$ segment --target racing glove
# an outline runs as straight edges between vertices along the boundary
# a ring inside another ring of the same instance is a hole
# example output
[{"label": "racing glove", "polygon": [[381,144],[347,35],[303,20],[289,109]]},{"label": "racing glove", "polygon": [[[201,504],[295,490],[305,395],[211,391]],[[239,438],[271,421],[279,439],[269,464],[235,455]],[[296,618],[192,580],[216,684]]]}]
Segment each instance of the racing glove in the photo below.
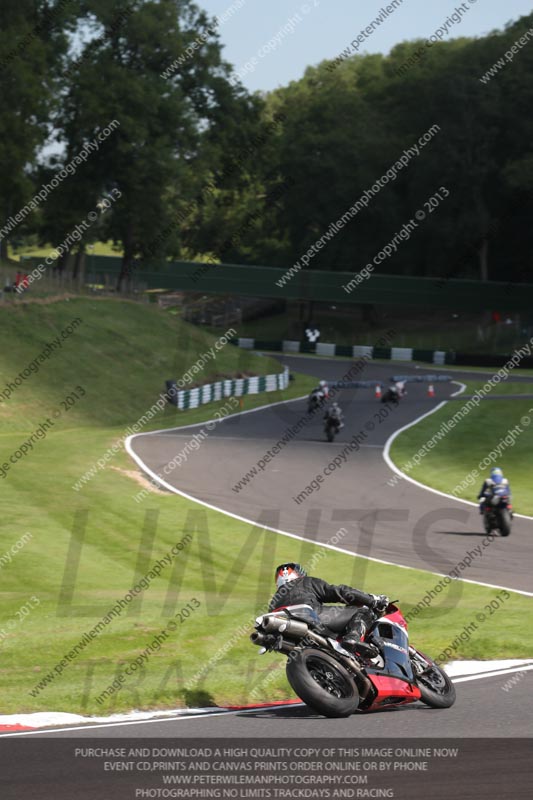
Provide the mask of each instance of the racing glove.
[{"label": "racing glove", "polygon": [[378,613],[383,613],[388,606],[390,601],[387,595],[371,595],[372,599],[371,608],[374,611]]}]

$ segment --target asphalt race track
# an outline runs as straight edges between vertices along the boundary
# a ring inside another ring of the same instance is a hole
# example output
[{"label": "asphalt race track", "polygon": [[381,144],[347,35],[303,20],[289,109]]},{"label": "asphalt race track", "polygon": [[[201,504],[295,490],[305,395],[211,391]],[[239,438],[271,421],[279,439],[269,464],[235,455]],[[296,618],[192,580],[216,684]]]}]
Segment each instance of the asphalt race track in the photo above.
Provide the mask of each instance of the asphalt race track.
[{"label": "asphalt race track", "polygon": [[[371,388],[342,390],[337,398],[345,414],[345,427],[333,445],[325,441],[320,413],[237,493],[232,488],[306,411],[306,401],[300,400],[227,419],[215,427],[199,448],[188,456],[187,464],[173,471],[164,479],[183,493],[235,515],[325,544],[343,527],[348,530],[339,547],[368,557],[447,574],[484,539],[477,507],[449,499],[402,479],[390,486],[394,474],[383,458],[383,446],[394,432],[427,412],[459,389],[457,383],[435,383],[437,397],[427,397],[427,384],[408,384],[408,397],[380,421],[380,408]],[[210,737],[325,737],[402,738],[425,737],[494,738],[530,737],[533,714],[533,670],[520,674],[519,685],[506,692],[501,688],[513,673],[456,679],[457,702],[450,710],[434,710],[420,704],[333,720],[318,716],[302,705],[183,716],[139,722],[93,724],[19,735],[31,738]],[[496,538],[460,575],[466,579],[532,593],[531,565],[533,554],[532,521],[516,518],[509,539]],[[159,433],[140,435],[131,440],[134,454],[154,473],[163,475],[163,469],[203,425]],[[342,378],[351,362],[282,357],[292,370],[316,375],[331,382]],[[294,499],[339,454],[354,435],[365,432],[360,446],[308,498],[297,504]],[[387,382],[392,375],[433,373],[427,370],[390,364],[368,364],[358,379]],[[364,577],[365,559],[356,559],[353,586]],[[465,398],[465,394],[449,402],[450,416]],[[295,557],[298,561],[300,542],[295,540]],[[378,593],[385,587],[367,587]],[[471,493],[474,500],[478,490],[477,484]],[[452,376],[460,380],[467,372]]]},{"label": "asphalt race track", "polygon": [[[377,401],[371,388],[341,390],[336,398],[345,414],[345,427],[332,445],[326,442],[319,413],[265,467],[237,492],[232,490],[289,428],[297,423],[307,411],[305,399],[224,420],[197,449],[189,454],[186,463],[170,472],[164,480],[186,494],[249,520],[324,543],[330,541],[343,526],[348,532],[337,546],[372,558],[446,574],[479,545],[484,536],[477,508],[437,494],[400,478],[393,487],[387,483],[395,476],[383,458],[383,447],[390,436],[398,429],[426,413],[459,389],[458,383],[436,383],[436,398],[427,398],[427,383],[408,383],[408,396],[380,422],[379,414],[385,415],[386,407]],[[510,539],[496,538],[461,574],[462,578],[533,593],[533,550],[532,521],[515,517]],[[203,425],[188,428],[137,436],[132,441],[133,452],[155,473],[163,476],[163,469]],[[282,357],[292,370],[312,374],[331,382],[342,379],[351,362]],[[368,364],[357,379],[387,382],[392,375],[435,373],[398,364]],[[317,477],[356,434],[361,445],[307,497],[298,502],[294,499]],[[448,406],[452,416],[469,395],[453,399]],[[363,579],[364,561],[357,560],[354,581]],[[471,500],[475,500],[480,486],[475,482]],[[514,498],[516,512],[520,511],[519,498]],[[295,561],[300,545],[295,542]],[[487,452],[492,444],[488,439]]]},{"label": "asphalt race track", "polygon": [[39,731],[29,737],[82,738],[170,738],[187,739],[197,737],[243,738],[250,739],[265,737],[299,737],[328,739],[332,737],[373,738],[507,738],[530,738],[533,713],[533,670],[524,673],[515,687],[506,693],[501,688],[512,674],[456,682],[457,700],[451,709],[439,710],[417,703],[403,707],[367,713],[359,712],[345,719],[329,719],[315,714],[303,704],[256,710],[240,710],[226,713],[125,723],[110,723],[47,731]]}]

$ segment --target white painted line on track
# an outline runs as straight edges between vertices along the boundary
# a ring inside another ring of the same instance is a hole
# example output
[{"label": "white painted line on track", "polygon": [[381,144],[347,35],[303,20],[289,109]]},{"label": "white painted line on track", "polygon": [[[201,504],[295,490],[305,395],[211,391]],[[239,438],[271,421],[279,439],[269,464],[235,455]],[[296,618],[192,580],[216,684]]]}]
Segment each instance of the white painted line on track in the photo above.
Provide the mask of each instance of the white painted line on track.
[{"label": "white painted line on track", "polygon": [[[403,479],[427,491],[452,500],[475,507],[478,507],[477,503],[454,496],[428,486],[416,480],[405,473],[395,465],[390,456],[390,450],[393,443],[400,434],[414,426],[427,417],[444,407],[449,402],[446,400],[441,402],[432,409],[409,423],[400,428],[391,435],[385,444],[383,452],[383,457],[389,468]],[[466,389],[466,385],[456,381],[452,381],[452,383],[458,383],[461,388],[450,396],[455,397]],[[522,519],[533,520],[533,517],[514,512],[514,516]],[[533,593],[521,592],[529,596],[533,596]]]},{"label": "white painted line on track", "polygon": [[479,674],[471,675],[455,678],[451,681],[455,684],[475,680],[512,674],[518,672],[524,672],[533,670],[533,664],[531,665],[523,666],[519,666],[509,669],[504,669],[496,671]]},{"label": "white painted line on track", "polygon": [[[248,524],[257,527],[257,522],[200,499],[180,490],[160,477],[144,463],[142,459],[133,451],[132,442],[134,438],[163,432],[163,430],[130,435],[125,441],[124,445],[127,452],[143,471],[147,473],[153,480],[171,492],[210,509],[224,514],[229,517]],[[393,566],[403,569],[411,569],[440,577],[446,577],[446,574],[398,563],[361,554],[326,543],[318,542],[296,534],[262,524],[260,528],[300,541],[304,541],[336,552],[389,566]],[[496,589],[504,589],[524,596],[533,597],[533,593],[504,586],[491,584],[465,578],[457,578],[456,580],[466,583]],[[292,402],[303,398],[299,397],[291,400],[260,407],[239,413],[254,413],[285,402]],[[431,491],[436,491],[407,477],[406,478],[422,488]],[[185,427],[196,427],[208,422],[193,424]],[[391,461],[390,465],[393,470],[399,472]],[[221,422],[237,415],[235,414],[224,418]],[[397,433],[412,425],[412,423],[398,431]],[[438,407],[442,406],[447,401],[443,401]],[[436,409],[423,416],[433,413]],[[423,418],[419,417],[415,422]]]},{"label": "white painted line on track", "polygon": [[75,731],[80,730],[92,730],[106,728],[125,726],[154,724],[183,721],[193,719],[204,719],[208,718],[212,721],[214,717],[225,717],[239,714],[243,714],[272,711],[273,709],[278,710],[284,710],[304,706],[304,703],[293,703],[283,706],[278,705],[261,708],[227,710],[223,709],[215,712],[192,715],[180,715],[173,718],[163,718],[125,722],[90,724],[71,727],[44,729],[38,729],[30,731],[11,732],[0,734],[0,738],[15,736],[34,735]]},{"label": "white painted line on track", "polygon": [[[507,671],[515,668],[519,669],[525,666],[533,665],[533,658],[507,658],[505,659],[490,659],[492,660],[466,659],[454,660],[446,663],[445,668],[446,672],[452,679],[465,677],[470,675],[483,674],[505,670]],[[196,709],[191,709],[191,713],[195,710]]]},{"label": "white painted line on track", "polygon": [[[169,490],[169,491],[217,512],[222,513],[229,517],[256,527],[258,525],[257,521],[247,518],[200,499],[178,489],[161,478],[149,468],[133,450],[131,446],[131,441],[138,435],[146,435],[144,434],[135,434],[125,439],[125,447],[128,453],[139,466],[144,471],[149,475],[158,483]],[[360,555],[352,551],[337,547],[328,543],[323,543],[289,532],[266,525],[261,524],[261,528],[299,541],[303,541],[341,553],[352,556],[357,556],[364,559],[392,566],[397,566],[404,569],[416,569],[418,568],[405,565],[399,565],[393,562],[388,561],[368,556]],[[505,587],[494,587],[497,588],[507,588]],[[419,571],[427,571],[419,569]]]},{"label": "white painted line on track", "polygon": [[[263,708],[227,710],[197,714],[184,714],[176,716],[125,722],[90,724],[69,727],[0,733],[0,738],[19,736],[27,736],[89,730],[123,726],[140,725],[182,721],[190,719],[201,719],[240,714],[271,711],[273,708],[283,710],[302,707],[304,703],[292,703],[286,706],[274,706]],[[254,521],[237,515],[187,494],[159,478],[134,452],[131,446],[132,440],[137,437],[158,434],[167,434],[174,431],[200,427],[214,420],[208,420],[203,422],[135,434],[125,440],[125,449],[142,470],[149,474],[159,483],[170,491],[194,502],[243,522],[256,525]],[[389,456],[390,446],[398,434],[413,426],[448,403],[444,400],[433,409],[397,431],[385,442],[383,455],[389,467],[403,478],[424,489],[460,502],[477,505],[468,501],[462,500],[426,486],[404,474],[394,465]],[[358,554],[329,544],[312,541],[298,535],[263,525],[262,528],[297,540],[304,541],[352,556],[357,556],[366,560],[406,569],[413,569],[444,577],[443,573],[434,572]],[[451,682],[456,683],[533,670],[533,664],[456,678]],[[218,420],[217,424],[240,415],[268,409],[278,405],[305,399],[307,395],[280,401],[233,414]],[[527,596],[533,596],[531,593],[462,578],[462,582],[498,589],[504,589]],[[460,384],[461,388],[451,396],[455,396],[466,389],[465,384]],[[362,445],[368,447],[382,448],[384,445]],[[523,518],[533,519],[533,517],[515,514]],[[242,437],[219,437],[223,438],[236,438],[243,442]]]},{"label": "white painted line on track", "polygon": [[[233,413],[221,418],[205,420],[200,422],[176,427],[144,432],[131,435],[126,441],[136,437],[147,436],[155,434],[161,434],[193,428],[200,427],[209,423],[219,424],[230,419],[258,411],[267,410],[276,406],[307,399],[308,395],[304,395],[295,398],[291,398],[260,406],[256,408],[240,411]],[[222,400],[228,398],[220,398]]]},{"label": "white painted line on track", "polygon": [[[192,719],[208,719],[212,721],[214,717],[223,717],[253,713],[263,713],[275,710],[286,710],[303,707],[304,703],[291,702],[286,705],[279,705],[247,709],[239,709],[229,710],[223,709],[210,711],[200,714],[183,714],[171,717],[104,723],[59,727],[26,731],[17,731],[0,733],[0,738],[19,736],[30,736],[68,732],[93,730],[135,725],[145,725],[175,722],[185,722]],[[525,664],[503,669],[484,672],[451,679],[454,684],[508,675],[520,672],[533,671],[533,664]]]}]

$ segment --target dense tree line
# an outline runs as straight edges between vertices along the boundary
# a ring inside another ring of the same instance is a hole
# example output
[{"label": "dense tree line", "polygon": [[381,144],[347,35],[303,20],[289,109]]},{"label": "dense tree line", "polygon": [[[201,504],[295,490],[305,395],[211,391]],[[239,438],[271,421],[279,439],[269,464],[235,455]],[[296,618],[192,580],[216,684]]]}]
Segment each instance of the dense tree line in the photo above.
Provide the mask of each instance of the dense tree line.
[{"label": "dense tree line", "polygon": [[[3,0],[0,36],[0,86],[4,103],[0,115],[0,256],[8,243],[36,235],[39,241],[58,247],[79,227],[75,248],[80,254],[93,241],[111,239],[123,250],[123,278],[140,262],[155,269],[164,258],[291,266],[356,203],[358,213],[315,255],[309,269],[360,271],[421,210],[426,210],[414,233],[375,269],[384,273],[468,277],[527,281],[531,273],[533,185],[533,14],[485,37],[432,44],[418,41],[399,43],[388,55],[359,55],[309,67],[302,79],[266,95],[251,95],[234,79],[231,65],[223,60],[217,23],[190,0]],[[61,147],[61,155],[42,159],[42,147],[53,138]],[[425,205],[437,192],[444,198],[435,207]],[[81,225],[97,207],[97,220]]]}]

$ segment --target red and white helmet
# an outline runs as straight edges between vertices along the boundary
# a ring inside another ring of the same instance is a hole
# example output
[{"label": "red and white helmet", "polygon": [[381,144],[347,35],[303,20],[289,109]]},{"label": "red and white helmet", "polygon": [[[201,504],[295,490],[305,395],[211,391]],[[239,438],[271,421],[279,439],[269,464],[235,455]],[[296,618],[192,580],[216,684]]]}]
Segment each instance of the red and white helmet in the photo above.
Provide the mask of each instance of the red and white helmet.
[{"label": "red and white helmet", "polygon": [[292,562],[289,562],[278,566],[275,571],[275,576],[276,586],[278,589],[287,582],[292,581],[305,576],[307,574],[300,564]]}]

